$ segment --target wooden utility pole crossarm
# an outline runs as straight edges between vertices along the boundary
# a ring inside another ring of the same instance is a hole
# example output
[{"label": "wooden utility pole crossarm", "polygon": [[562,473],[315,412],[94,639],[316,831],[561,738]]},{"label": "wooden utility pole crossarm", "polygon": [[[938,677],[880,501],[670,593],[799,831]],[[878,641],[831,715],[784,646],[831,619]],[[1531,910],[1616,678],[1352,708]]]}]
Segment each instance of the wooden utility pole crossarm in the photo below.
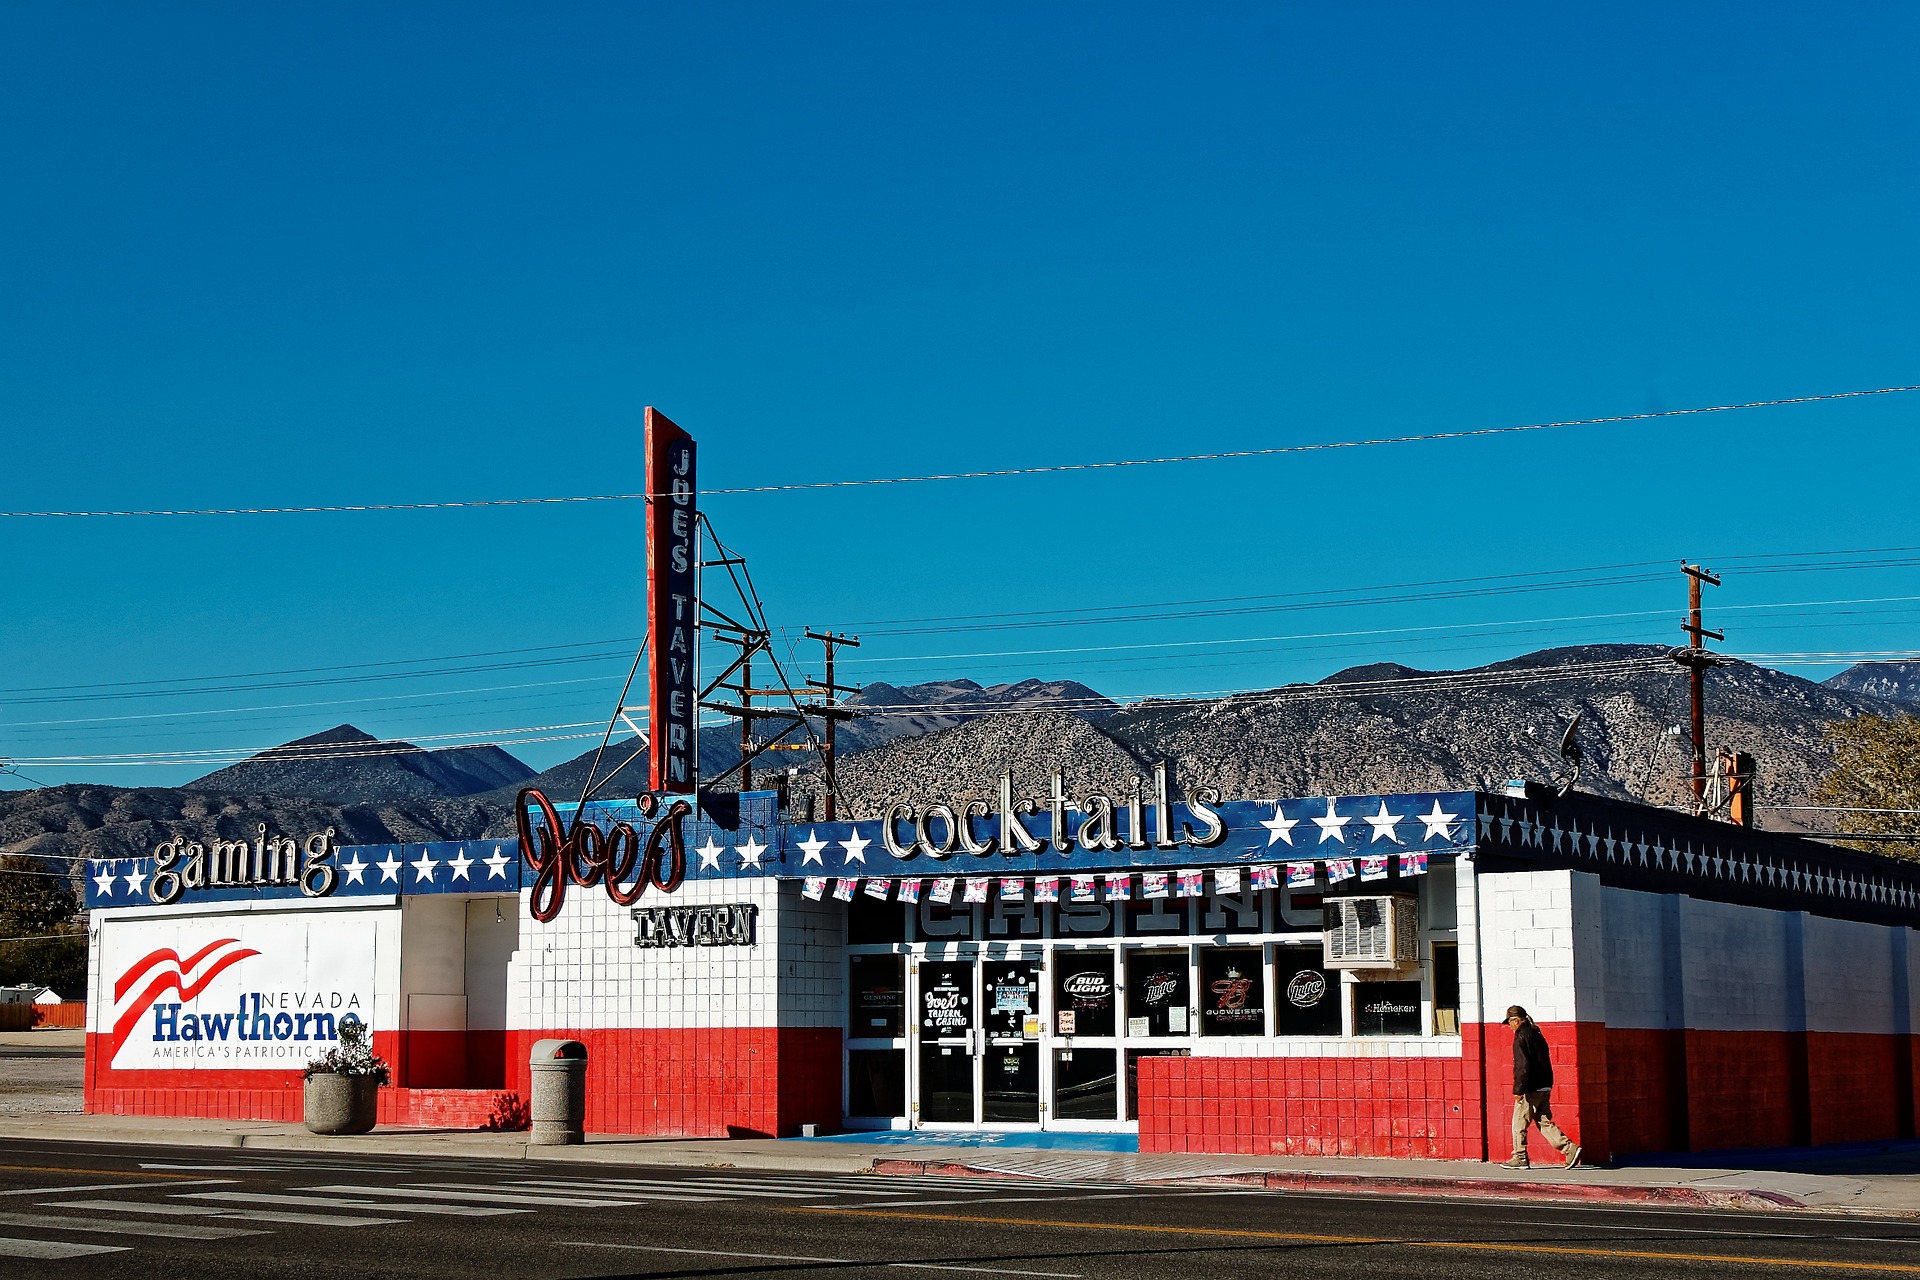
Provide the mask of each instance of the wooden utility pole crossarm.
[{"label": "wooden utility pole crossarm", "polygon": [[821,690],[824,695],[816,710],[824,718],[822,763],[826,792],[824,799],[824,819],[832,822],[836,817],[835,735],[837,722],[842,719],[852,719],[855,714],[836,705],[836,695],[841,692],[854,693],[857,689],[837,685],[835,678],[835,660],[837,647],[859,647],[858,637],[843,636],[832,632],[816,633],[808,629],[805,633],[807,638],[822,642],[825,654],[824,681],[806,680],[809,685]]}]

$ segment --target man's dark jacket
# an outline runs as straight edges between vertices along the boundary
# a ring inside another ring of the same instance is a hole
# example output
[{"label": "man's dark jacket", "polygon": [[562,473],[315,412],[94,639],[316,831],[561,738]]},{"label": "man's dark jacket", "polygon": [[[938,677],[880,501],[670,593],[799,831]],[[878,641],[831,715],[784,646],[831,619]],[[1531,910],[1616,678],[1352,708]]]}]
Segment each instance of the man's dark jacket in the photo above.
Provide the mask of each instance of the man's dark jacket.
[{"label": "man's dark jacket", "polygon": [[1536,1024],[1529,1021],[1519,1027],[1515,1034],[1513,1046],[1513,1090],[1516,1095],[1551,1089],[1553,1082],[1553,1073],[1547,1044]]}]

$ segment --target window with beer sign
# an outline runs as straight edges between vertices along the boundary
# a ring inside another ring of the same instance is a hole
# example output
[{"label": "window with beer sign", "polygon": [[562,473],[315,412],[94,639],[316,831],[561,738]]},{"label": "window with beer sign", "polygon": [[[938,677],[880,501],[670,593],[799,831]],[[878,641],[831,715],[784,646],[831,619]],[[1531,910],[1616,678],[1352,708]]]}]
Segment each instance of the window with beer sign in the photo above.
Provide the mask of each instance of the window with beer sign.
[{"label": "window with beer sign", "polygon": [[1204,948],[1201,953],[1201,1032],[1206,1035],[1261,1035],[1265,1029],[1265,978],[1261,950],[1257,948]]},{"label": "window with beer sign", "polygon": [[1127,1036],[1132,1037],[1159,1036],[1185,1036],[1191,1034],[1189,1019],[1191,996],[1187,952],[1183,949],[1175,951],[1134,951],[1127,955]]},{"label": "window with beer sign", "polygon": [[1287,946],[1276,948],[1276,1029],[1280,1035],[1313,1035],[1336,1036],[1342,1033],[1338,974],[1324,968],[1322,947],[1317,946]]},{"label": "window with beer sign", "polygon": [[1080,954],[1056,951],[1056,974],[1055,1013],[1057,1034],[1064,1036],[1112,1036],[1116,1034],[1114,965],[1111,952],[1102,950]]}]

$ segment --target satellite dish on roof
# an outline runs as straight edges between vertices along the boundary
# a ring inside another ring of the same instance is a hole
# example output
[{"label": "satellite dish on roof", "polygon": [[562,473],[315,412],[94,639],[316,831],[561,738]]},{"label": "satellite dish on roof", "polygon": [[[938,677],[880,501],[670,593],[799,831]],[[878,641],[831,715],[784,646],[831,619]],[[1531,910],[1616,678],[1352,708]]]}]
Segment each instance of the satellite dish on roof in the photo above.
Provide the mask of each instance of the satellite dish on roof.
[{"label": "satellite dish on roof", "polygon": [[1583,754],[1577,742],[1577,731],[1583,714],[1577,711],[1569,723],[1563,735],[1559,750],[1562,766],[1556,770],[1555,781],[1558,796],[1565,796],[1573,787],[1577,781],[1583,759]]}]

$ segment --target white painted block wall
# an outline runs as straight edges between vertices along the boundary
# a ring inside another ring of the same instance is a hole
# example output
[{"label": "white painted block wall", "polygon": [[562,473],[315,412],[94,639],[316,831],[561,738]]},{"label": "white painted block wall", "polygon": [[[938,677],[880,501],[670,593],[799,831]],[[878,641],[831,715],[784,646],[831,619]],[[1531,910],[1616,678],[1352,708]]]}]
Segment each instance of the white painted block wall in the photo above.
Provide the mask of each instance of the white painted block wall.
[{"label": "white painted block wall", "polygon": [[546,925],[531,919],[522,898],[519,947],[508,976],[509,1027],[521,1029],[700,1028],[840,1025],[843,999],[841,903],[804,900],[798,882],[745,879],[687,882],[672,896],[650,891],[636,906],[701,906],[751,903],[757,906],[756,945],[673,948],[636,947],[632,908],[615,905],[602,889],[571,886],[559,917]]}]

